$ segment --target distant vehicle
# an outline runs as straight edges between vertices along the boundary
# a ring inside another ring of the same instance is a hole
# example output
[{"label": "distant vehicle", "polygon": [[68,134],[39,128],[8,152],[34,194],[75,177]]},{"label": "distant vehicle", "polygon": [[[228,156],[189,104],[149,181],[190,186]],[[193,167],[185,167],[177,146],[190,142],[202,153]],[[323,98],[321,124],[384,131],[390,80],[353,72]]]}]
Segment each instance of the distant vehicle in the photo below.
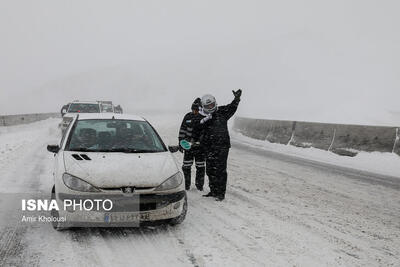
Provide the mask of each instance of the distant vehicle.
[{"label": "distant vehicle", "polygon": [[100,113],[101,108],[99,102],[72,102],[69,106],[67,113]]},{"label": "distant vehicle", "polygon": [[123,110],[121,106],[119,105],[118,105],[114,107],[115,113],[119,113],[122,114],[123,112]]},{"label": "distant vehicle", "polygon": [[98,101],[78,101],[76,100],[69,104],[67,111],[63,116],[62,122],[61,122],[59,126],[61,129],[63,135],[65,131],[72,120],[73,120],[74,114],[79,113],[79,114],[86,113],[100,113],[101,109],[100,104]]},{"label": "distant vehicle", "polygon": [[101,113],[113,113],[115,112],[114,107],[112,103],[112,101],[99,101],[100,105],[100,109]]},{"label": "distant vehicle", "polygon": [[51,213],[53,218],[65,218],[65,221],[53,220],[53,227],[57,230],[71,227],[94,226],[135,226],[145,222],[161,222],[174,225],[179,224],[185,219],[187,211],[187,198],[182,176],[177,163],[171,153],[178,151],[178,146],[166,147],[156,131],[145,119],[137,116],[121,114],[100,113],[102,114],[76,114],[68,127],[60,145],[51,145],[47,147],[48,151],[55,153],[54,178],[54,185],[52,191],[52,199],[61,204],[67,200],[76,201],[80,200],[84,201],[95,199],[100,201],[105,198],[112,201],[114,209],[108,210],[104,208],[97,210],[53,209]]}]

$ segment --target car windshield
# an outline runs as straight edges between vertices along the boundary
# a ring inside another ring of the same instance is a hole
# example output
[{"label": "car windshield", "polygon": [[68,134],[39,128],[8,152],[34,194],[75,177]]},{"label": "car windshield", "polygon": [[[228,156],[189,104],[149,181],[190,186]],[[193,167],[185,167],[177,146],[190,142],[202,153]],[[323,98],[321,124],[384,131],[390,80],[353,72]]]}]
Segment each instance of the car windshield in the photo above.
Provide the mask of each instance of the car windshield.
[{"label": "car windshield", "polygon": [[65,150],[70,151],[101,152],[114,152],[137,153],[161,152],[166,151],[166,149],[163,143],[155,131],[148,122],[144,121],[108,119],[98,119],[94,120],[78,120],[76,124],[73,128],[68,140]]},{"label": "car windshield", "polygon": [[72,103],[69,108],[68,111],[68,113],[100,113],[100,109],[98,104],[82,103]]}]

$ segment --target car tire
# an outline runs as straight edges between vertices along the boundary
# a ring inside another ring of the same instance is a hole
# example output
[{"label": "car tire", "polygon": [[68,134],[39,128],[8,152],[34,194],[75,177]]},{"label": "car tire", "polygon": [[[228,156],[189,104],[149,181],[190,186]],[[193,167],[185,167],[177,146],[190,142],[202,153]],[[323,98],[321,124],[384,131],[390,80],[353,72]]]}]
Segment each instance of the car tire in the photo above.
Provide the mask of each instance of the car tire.
[{"label": "car tire", "polygon": [[174,218],[170,219],[168,223],[171,225],[177,225],[182,223],[185,219],[187,213],[188,205],[187,201],[187,197],[185,194],[183,208],[181,214],[178,216]]},{"label": "car tire", "polygon": [[[62,225],[63,224],[57,221],[53,221],[52,224],[53,229],[60,231],[68,229],[68,228]],[[53,208],[50,212],[52,217],[54,217],[59,218],[59,214],[58,210],[54,209]],[[53,186],[51,193],[51,200],[56,199],[55,192],[55,186]]]}]

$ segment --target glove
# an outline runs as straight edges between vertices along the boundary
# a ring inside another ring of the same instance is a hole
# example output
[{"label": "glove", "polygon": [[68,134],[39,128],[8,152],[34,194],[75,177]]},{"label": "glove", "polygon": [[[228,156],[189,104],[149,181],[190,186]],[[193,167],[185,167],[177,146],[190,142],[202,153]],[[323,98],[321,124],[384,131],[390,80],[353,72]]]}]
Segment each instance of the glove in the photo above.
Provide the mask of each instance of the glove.
[{"label": "glove", "polygon": [[241,94],[242,94],[242,90],[240,89],[239,89],[236,91],[232,90],[233,94],[234,94],[235,100],[240,100]]},{"label": "glove", "polygon": [[208,114],[207,116],[203,118],[200,122],[200,124],[203,124],[209,120],[212,119],[212,114]]}]

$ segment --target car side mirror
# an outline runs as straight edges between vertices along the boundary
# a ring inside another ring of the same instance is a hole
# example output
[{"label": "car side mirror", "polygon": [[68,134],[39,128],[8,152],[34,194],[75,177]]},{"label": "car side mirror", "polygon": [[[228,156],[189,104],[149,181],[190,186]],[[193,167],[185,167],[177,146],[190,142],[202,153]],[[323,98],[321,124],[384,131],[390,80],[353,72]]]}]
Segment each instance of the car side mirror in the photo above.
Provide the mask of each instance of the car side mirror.
[{"label": "car side mirror", "polygon": [[168,150],[172,153],[178,152],[179,150],[179,146],[168,146]]},{"label": "car side mirror", "polygon": [[48,151],[57,154],[60,149],[61,148],[57,145],[48,145],[47,148]]}]

